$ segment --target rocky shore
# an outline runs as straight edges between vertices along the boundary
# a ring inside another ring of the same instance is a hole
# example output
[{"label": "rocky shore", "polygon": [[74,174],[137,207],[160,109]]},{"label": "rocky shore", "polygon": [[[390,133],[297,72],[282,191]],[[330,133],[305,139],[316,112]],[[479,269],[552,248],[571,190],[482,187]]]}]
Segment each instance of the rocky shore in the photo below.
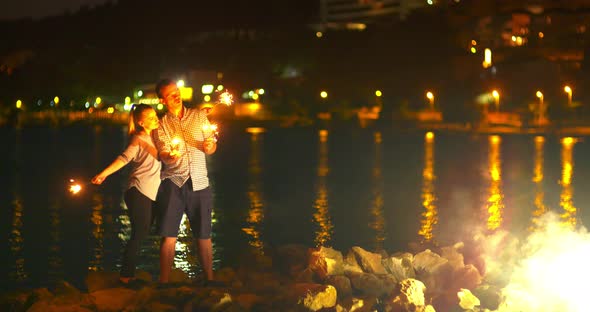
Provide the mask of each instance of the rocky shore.
[{"label": "rocky shore", "polygon": [[286,245],[271,251],[250,253],[241,257],[239,266],[222,268],[215,273],[220,285],[206,285],[199,280],[191,280],[181,271],[175,270],[171,284],[159,285],[148,273],[140,271],[133,286],[120,284],[117,272],[89,272],[86,278],[86,289],[80,291],[64,280],[49,288],[25,289],[3,294],[0,303],[0,310],[5,311],[235,311],[437,311],[494,311],[500,304],[500,289],[483,282],[484,268],[472,257],[464,257],[463,244],[459,243],[453,246],[426,249],[413,253],[398,253],[389,255],[385,252],[374,253],[355,246],[345,253],[326,247],[311,248],[299,245]]}]

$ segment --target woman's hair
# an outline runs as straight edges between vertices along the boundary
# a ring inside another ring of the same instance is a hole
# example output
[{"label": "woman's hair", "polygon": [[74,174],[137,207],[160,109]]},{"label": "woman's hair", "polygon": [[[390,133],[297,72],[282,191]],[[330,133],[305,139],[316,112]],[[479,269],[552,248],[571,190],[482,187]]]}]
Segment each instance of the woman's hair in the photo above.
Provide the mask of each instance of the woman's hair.
[{"label": "woman's hair", "polygon": [[128,134],[131,135],[143,130],[143,126],[142,128],[138,123],[138,122],[141,118],[141,116],[145,111],[149,109],[153,109],[152,107],[146,104],[133,104],[130,111],[129,117]]}]

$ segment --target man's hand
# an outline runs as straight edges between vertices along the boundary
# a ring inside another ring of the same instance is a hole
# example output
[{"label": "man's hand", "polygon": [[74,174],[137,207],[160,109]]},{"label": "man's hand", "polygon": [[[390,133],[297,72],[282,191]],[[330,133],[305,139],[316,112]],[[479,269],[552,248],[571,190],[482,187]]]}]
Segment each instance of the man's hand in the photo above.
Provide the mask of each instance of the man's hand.
[{"label": "man's hand", "polygon": [[213,138],[207,138],[203,143],[203,151],[207,154],[209,155],[214,153],[216,149],[216,140]]}]

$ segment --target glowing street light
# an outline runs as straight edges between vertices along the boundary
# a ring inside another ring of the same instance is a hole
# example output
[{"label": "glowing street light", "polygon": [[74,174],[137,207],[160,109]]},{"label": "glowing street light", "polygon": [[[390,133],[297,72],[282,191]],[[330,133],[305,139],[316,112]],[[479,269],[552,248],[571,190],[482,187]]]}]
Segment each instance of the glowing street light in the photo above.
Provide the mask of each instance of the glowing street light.
[{"label": "glowing street light", "polygon": [[498,91],[497,90],[493,90],[492,93],[492,95],[495,101],[496,110],[499,111],[499,103],[500,95]]},{"label": "glowing street light", "polygon": [[55,96],[53,100],[53,101],[57,107],[58,103],[59,105],[60,100],[58,96]]},{"label": "glowing street light", "polygon": [[431,111],[432,110],[434,110],[434,94],[432,92],[428,91],[426,94],[426,98],[427,97],[429,101]]},{"label": "glowing street light", "polygon": [[16,107],[17,109],[21,109],[22,107],[22,99],[21,101],[20,99],[16,101]]},{"label": "glowing street light", "polygon": [[567,85],[564,87],[564,91],[567,93],[568,97],[568,107],[572,107],[572,97],[573,91],[571,87]]},{"label": "glowing street light", "polygon": [[375,93],[376,97],[381,97],[382,96],[382,92],[380,90],[376,90]]},{"label": "glowing street light", "polygon": [[325,91],[321,91],[320,93],[320,97],[324,99],[326,99],[328,97],[328,93]]}]

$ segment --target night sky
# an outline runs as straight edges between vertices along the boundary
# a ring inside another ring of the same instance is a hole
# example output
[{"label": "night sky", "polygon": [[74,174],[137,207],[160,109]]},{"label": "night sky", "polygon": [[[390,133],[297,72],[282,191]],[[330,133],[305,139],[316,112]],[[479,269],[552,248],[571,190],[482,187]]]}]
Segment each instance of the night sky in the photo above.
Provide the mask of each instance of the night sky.
[{"label": "night sky", "polygon": [[59,15],[68,10],[75,13],[81,6],[86,5],[90,7],[110,1],[108,0],[27,0],[2,0],[2,8],[0,11],[0,20],[6,20],[31,17],[35,19],[50,16]]}]

